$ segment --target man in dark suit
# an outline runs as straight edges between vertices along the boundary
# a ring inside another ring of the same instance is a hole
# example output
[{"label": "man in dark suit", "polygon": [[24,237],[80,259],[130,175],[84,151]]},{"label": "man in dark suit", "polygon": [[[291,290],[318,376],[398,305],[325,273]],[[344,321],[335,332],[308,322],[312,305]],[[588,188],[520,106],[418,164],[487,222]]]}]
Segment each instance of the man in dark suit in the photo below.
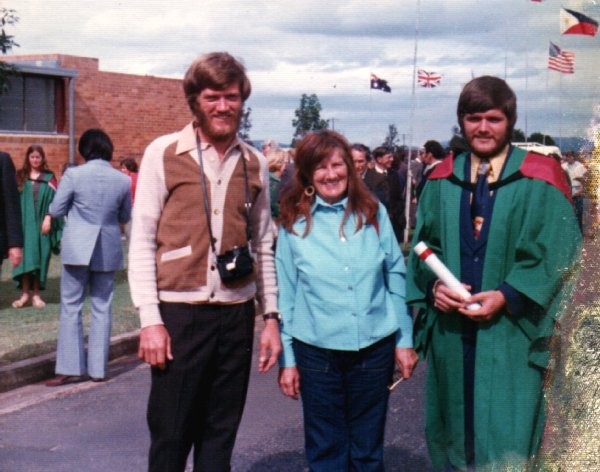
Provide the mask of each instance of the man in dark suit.
[{"label": "man in dark suit", "polygon": [[370,152],[369,148],[365,145],[361,143],[354,143],[351,147],[351,151],[353,163],[356,171],[363,180],[368,168],[368,164],[370,156]]},{"label": "man in dark suit", "polygon": [[415,189],[417,198],[418,199],[421,194],[429,176],[436,166],[442,161],[445,156],[445,150],[438,141],[430,140],[424,144],[424,153],[421,159],[425,166],[421,180]]},{"label": "man in dark suit", "polygon": [[375,161],[375,168],[365,171],[364,181],[367,186],[386,208],[391,221],[394,232],[398,241],[402,241],[402,233],[404,228],[403,207],[403,198],[401,184],[397,172],[391,169],[394,157],[392,151],[387,148],[380,146],[375,149],[372,154]]},{"label": "man in dark suit", "polygon": [[22,257],[23,238],[22,231],[21,215],[19,193],[17,186],[15,167],[8,153],[0,152],[0,196],[1,200],[0,207],[0,264],[4,258],[8,257],[12,266],[15,267],[20,264]]}]

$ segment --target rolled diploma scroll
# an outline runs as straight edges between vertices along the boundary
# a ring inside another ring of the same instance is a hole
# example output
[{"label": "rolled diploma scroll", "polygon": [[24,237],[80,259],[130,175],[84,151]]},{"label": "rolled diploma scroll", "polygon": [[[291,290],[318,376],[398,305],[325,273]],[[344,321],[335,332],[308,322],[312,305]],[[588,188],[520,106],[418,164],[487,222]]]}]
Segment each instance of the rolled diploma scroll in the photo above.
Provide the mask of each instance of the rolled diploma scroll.
[{"label": "rolled diploma scroll", "polygon": [[[470,297],[471,295],[464,287],[461,283],[450,271],[431,249],[422,241],[421,241],[415,245],[414,250],[418,256],[434,273],[445,285],[465,299]],[[468,309],[473,310],[481,308],[480,303],[473,303],[467,306]]]}]

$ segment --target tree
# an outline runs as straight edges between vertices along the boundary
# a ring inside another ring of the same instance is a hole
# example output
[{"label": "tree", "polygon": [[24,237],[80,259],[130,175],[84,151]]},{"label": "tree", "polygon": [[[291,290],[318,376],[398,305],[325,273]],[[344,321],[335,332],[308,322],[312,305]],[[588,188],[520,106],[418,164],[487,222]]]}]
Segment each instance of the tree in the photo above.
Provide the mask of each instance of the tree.
[{"label": "tree", "polygon": [[452,128],[452,136],[448,143],[448,147],[457,155],[469,149],[469,147],[466,140],[462,134],[460,127],[455,124]]},{"label": "tree", "polygon": [[529,136],[528,141],[531,142],[536,142],[545,145],[556,145],[556,144],[552,137],[546,135],[539,132],[534,132]]},{"label": "tree", "polygon": [[397,143],[398,137],[398,132],[396,127],[395,124],[390,124],[388,129],[388,133],[383,143],[383,146],[391,149],[395,148]]},{"label": "tree", "polygon": [[251,107],[246,108],[242,111],[240,123],[238,131],[238,134],[241,139],[246,141],[250,139],[250,130],[252,126],[252,122],[250,116],[252,110]]},{"label": "tree", "polygon": [[308,94],[302,94],[299,107],[295,111],[296,118],[291,122],[295,129],[294,137],[292,141],[292,146],[306,134],[311,131],[315,131],[327,129],[330,121],[321,119],[320,114],[322,107],[316,94],[306,95]]},{"label": "tree", "polygon": [[514,142],[525,142],[526,140],[525,134],[522,130],[515,128],[513,131],[511,141]]},{"label": "tree", "polygon": [[[0,8],[0,49],[4,55],[11,51],[13,47],[20,47],[14,40],[13,36],[7,34],[5,28],[6,26],[15,24],[19,20],[15,10],[3,8]],[[7,92],[9,88],[9,77],[16,73],[16,68],[11,64],[1,61],[0,62],[0,94]]]}]

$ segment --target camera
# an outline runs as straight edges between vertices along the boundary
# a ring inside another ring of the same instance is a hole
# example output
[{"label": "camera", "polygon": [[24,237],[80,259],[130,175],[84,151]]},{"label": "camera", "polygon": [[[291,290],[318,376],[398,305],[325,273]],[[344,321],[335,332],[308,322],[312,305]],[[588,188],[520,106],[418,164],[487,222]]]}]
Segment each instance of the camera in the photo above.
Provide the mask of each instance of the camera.
[{"label": "camera", "polygon": [[217,256],[217,266],[221,279],[224,283],[231,282],[249,276],[253,271],[253,265],[254,261],[250,253],[248,246],[246,245],[240,247],[236,246],[231,250]]}]

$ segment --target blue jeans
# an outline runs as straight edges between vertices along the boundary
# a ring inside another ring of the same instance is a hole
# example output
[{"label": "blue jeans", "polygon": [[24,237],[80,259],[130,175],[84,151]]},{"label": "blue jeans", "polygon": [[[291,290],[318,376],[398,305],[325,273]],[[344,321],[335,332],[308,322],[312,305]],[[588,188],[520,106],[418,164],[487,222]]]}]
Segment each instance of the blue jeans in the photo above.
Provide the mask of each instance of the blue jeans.
[{"label": "blue jeans", "polygon": [[303,405],[306,457],[311,472],[383,471],[383,441],[389,393],[387,387],[392,380],[394,365],[395,336],[391,335],[360,351],[344,351],[319,348],[294,339],[293,347],[300,376],[300,391]]}]

